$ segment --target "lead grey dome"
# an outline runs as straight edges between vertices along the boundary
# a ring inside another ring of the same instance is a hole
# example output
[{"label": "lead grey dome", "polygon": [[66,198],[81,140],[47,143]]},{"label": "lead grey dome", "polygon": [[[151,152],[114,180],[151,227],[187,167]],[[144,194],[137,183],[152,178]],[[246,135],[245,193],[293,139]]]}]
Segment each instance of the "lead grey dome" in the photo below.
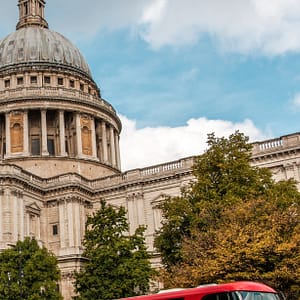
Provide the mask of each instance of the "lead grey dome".
[{"label": "lead grey dome", "polygon": [[91,73],[87,63],[76,46],[75,46],[66,38],[60,34],[49,29],[36,26],[30,26],[28,27],[21,28],[7,36],[7,37],[0,41],[0,68],[21,64],[27,64],[40,62],[45,63],[65,65],[76,69],[85,73],[91,77]]}]

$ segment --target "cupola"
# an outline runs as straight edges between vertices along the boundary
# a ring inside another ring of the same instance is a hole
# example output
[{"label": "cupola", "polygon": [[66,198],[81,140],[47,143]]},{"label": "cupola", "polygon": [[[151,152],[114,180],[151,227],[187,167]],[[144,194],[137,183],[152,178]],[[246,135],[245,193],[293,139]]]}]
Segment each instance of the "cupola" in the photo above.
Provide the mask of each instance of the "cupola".
[{"label": "cupola", "polygon": [[48,28],[48,24],[44,17],[44,13],[45,1],[43,0],[19,0],[18,7],[19,5],[19,21],[16,27],[17,30],[21,28],[32,26],[36,26],[44,28]]}]

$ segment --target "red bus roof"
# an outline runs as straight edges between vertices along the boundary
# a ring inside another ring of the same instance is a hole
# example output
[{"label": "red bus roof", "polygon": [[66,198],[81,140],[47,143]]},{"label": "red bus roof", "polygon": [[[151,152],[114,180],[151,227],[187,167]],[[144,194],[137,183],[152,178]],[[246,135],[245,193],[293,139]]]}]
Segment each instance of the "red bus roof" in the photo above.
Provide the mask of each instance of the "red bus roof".
[{"label": "red bus roof", "polygon": [[123,298],[119,300],[126,300],[124,299],[133,300],[160,300],[169,299],[173,297],[178,298],[191,295],[203,295],[215,293],[229,292],[238,291],[253,291],[271,293],[278,293],[274,289],[264,284],[255,282],[245,281],[238,281],[240,282],[224,283],[226,284],[208,285],[200,286],[195,288],[185,289],[174,291],[165,291],[162,293],[148,295],[144,296],[140,296],[128,298]]}]

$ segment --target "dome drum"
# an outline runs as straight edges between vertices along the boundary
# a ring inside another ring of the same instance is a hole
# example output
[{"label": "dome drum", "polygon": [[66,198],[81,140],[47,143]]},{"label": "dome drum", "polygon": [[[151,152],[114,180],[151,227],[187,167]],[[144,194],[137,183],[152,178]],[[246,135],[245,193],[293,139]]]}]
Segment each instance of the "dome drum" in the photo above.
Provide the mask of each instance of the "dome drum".
[{"label": "dome drum", "polygon": [[[119,131],[114,120],[106,117],[100,118],[94,115],[87,114],[77,110],[58,108],[25,108],[21,108],[8,111],[5,113],[0,114],[0,153],[2,161],[12,161],[17,165],[30,171],[34,174],[43,177],[49,177],[56,176],[62,173],[74,171],[74,166],[87,166],[79,168],[84,176],[88,178],[93,178],[99,174],[110,175],[118,173],[120,169],[119,136]],[[48,172],[45,172],[45,168],[40,168],[41,165],[47,166]],[[60,160],[59,167],[57,165],[57,160]],[[94,168],[89,167],[90,162]]]}]

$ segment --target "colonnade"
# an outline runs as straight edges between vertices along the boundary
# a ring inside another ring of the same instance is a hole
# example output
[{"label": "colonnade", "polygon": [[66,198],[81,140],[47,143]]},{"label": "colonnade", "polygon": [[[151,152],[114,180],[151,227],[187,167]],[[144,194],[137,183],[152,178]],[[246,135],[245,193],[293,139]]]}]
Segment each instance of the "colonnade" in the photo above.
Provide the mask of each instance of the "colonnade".
[{"label": "colonnade", "polygon": [[[40,156],[47,156],[51,155],[63,157],[89,158],[111,166],[120,169],[119,133],[115,127],[104,119],[98,119],[80,112],[69,112],[62,110],[56,111],[56,126],[55,130],[51,132],[51,136],[55,135],[55,140],[57,144],[55,153],[49,153],[48,144],[49,136],[51,131],[47,126],[47,109],[40,109],[40,120],[39,136],[41,144],[40,147]],[[28,156],[32,155],[30,140],[32,135],[30,126],[29,113],[31,111],[26,110],[22,111],[14,111],[5,113],[5,154],[4,158],[9,158],[19,156]],[[72,128],[74,127],[74,142],[70,142],[74,147],[72,154],[70,150],[65,148],[69,138],[66,130]],[[74,117],[73,125],[66,124],[65,117],[67,113]],[[12,135],[22,146],[17,148],[12,141]],[[19,132],[13,132],[16,125]],[[19,115],[19,117],[14,116]]]}]

